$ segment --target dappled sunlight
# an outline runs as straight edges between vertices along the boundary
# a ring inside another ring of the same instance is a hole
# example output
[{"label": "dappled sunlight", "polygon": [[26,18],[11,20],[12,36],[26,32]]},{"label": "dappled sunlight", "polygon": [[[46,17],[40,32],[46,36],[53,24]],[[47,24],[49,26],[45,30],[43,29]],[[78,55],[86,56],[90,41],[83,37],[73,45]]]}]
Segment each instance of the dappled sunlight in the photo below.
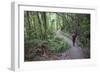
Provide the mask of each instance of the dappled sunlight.
[{"label": "dappled sunlight", "polygon": [[[58,12],[54,12],[36,11],[24,11],[24,61],[37,61],[52,60],[56,60],[73,59],[77,59],[90,58],[90,14],[71,13],[62,12],[64,13]],[[89,49],[84,49],[87,48]],[[85,53],[82,52],[84,51]],[[83,56],[86,55],[85,57]]]},{"label": "dappled sunlight", "polygon": [[56,31],[55,32],[55,37],[61,38],[64,42],[67,42],[69,46],[70,46],[74,45],[72,44],[72,40],[70,39],[66,36],[64,36],[64,32],[60,31],[62,30],[58,30]]},{"label": "dappled sunlight", "polygon": [[60,31],[62,30],[58,30],[55,32],[56,36],[56,37],[60,38],[64,41],[67,42],[70,47],[68,51],[67,49],[67,52],[62,53],[62,57],[66,57],[64,56],[69,55],[71,57],[69,58],[75,59],[79,59],[83,58],[82,48],[81,50],[80,46],[79,48],[75,42],[75,46],[73,46],[72,40],[66,36],[63,35],[64,32]]}]

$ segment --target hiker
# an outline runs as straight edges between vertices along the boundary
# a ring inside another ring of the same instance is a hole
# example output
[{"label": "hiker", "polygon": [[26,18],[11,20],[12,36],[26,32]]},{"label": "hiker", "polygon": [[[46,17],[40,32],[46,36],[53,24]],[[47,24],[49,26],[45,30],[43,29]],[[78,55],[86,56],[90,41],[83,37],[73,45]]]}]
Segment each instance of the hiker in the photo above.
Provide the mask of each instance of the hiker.
[{"label": "hiker", "polygon": [[72,33],[72,38],[73,46],[75,46],[76,36],[77,38],[77,33],[75,32]]}]

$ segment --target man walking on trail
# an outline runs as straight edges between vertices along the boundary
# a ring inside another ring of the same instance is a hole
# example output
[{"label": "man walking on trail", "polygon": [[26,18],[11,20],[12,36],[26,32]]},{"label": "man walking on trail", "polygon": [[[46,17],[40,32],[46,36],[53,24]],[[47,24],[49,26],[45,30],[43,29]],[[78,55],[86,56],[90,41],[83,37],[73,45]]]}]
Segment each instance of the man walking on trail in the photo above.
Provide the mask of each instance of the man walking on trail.
[{"label": "man walking on trail", "polygon": [[75,32],[72,33],[72,38],[73,46],[75,46],[76,36],[77,38],[77,33]]}]

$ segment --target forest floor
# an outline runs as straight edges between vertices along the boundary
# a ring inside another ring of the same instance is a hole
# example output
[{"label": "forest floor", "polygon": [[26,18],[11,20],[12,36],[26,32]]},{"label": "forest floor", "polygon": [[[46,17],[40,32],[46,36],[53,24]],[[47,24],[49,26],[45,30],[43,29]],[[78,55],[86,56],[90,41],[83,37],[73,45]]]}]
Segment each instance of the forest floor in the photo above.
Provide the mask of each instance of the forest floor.
[{"label": "forest floor", "polygon": [[83,53],[82,48],[78,47],[76,43],[74,47],[71,39],[69,39],[69,41],[67,39],[68,44],[69,42],[70,47],[69,49],[62,53],[61,54],[61,55],[60,59],[83,59],[84,57]]},{"label": "forest floor", "polygon": [[68,43],[69,49],[65,48],[67,49],[65,51],[60,53],[56,53],[56,54],[49,51],[47,52],[49,53],[46,52],[42,55],[37,54],[37,55],[33,57],[33,53],[31,51],[34,51],[33,47],[32,50],[30,50],[29,54],[28,52],[28,56],[26,53],[26,61],[40,61],[44,60],[42,61],[47,60],[62,60],[75,59],[83,59],[90,58],[90,49],[86,48],[82,48],[78,46],[77,42],[76,42],[74,47],[73,45],[73,41],[72,43],[71,35],[68,34],[67,36],[65,35],[64,34],[62,31],[59,30],[55,31],[56,36],[55,34],[55,37],[57,37],[61,39],[65,42],[66,42],[67,45]]},{"label": "forest floor", "polygon": [[58,58],[62,59],[84,59],[84,56],[82,48],[80,48],[77,44],[76,42],[74,47],[73,44],[72,39],[64,36],[63,33],[64,32],[58,31],[56,33],[56,37],[57,35],[58,37],[63,39],[66,43],[69,43],[67,44],[71,47],[69,49],[62,53],[61,52],[61,57]]}]

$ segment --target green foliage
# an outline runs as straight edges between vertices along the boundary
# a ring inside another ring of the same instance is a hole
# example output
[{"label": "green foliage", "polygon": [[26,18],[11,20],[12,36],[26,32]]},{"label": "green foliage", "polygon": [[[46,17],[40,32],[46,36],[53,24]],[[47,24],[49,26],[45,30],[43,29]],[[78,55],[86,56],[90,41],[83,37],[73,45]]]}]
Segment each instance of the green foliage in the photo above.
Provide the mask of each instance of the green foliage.
[{"label": "green foliage", "polygon": [[80,46],[84,48],[90,48],[90,15],[86,15],[82,17],[80,21],[80,30],[81,28],[80,32],[79,39],[78,37],[80,44]]},{"label": "green foliage", "polygon": [[25,48],[33,48],[37,46],[42,43],[42,41],[38,39],[35,39],[31,40],[23,41],[25,42],[24,45]]},{"label": "green foliage", "polygon": [[65,51],[69,48],[68,44],[61,39],[57,38],[53,39],[49,39],[48,41],[50,50],[56,53],[60,53]]},{"label": "green foliage", "polygon": [[55,36],[56,36],[55,31],[59,30],[65,33],[62,34],[67,37],[72,37],[67,34],[71,34],[73,32],[77,32],[77,37],[78,45],[82,47],[83,48],[90,48],[90,14],[86,14],[70,13],[66,13],[54,12],[56,13],[52,12],[47,12],[31,11],[24,11],[24,42],[25,50],[27,51],[26,49],[34,48],[35,46],[39,45],[44,41],[48,42],[48,49],[55,53],[60,53],[65,51],[70,48],[67,42],[66,40],[66,42],[62,39],[56,37],[56,39]]}]

